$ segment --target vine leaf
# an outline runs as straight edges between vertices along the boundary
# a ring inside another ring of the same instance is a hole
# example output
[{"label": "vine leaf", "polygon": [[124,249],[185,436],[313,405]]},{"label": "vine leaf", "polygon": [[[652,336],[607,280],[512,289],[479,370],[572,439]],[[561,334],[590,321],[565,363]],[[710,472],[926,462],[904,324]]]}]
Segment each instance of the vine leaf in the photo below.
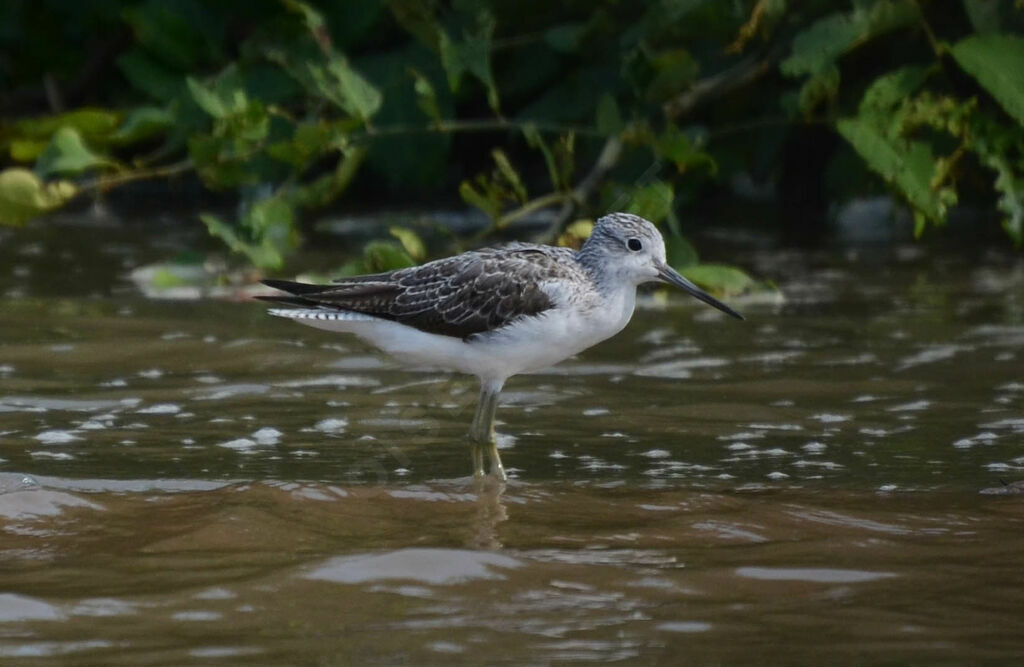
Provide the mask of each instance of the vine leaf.
[{"label": "vine leaf", "polygon": [[436,92],[433,85],[426,76],[414,68],[410,68],[409,71],[414,78],[414,88],[417,98],[417,105],[436,125],[440,125],[441,121],[441,114]]},{"label": "vine leaf", "polygon": [[741,294],[756,286],[756,281],[750,276],[738,268],[727,265],[711,263],[702,263],[680,269],[683,275],[698,285],[724,296],[733,296]]},{"label": "vine leaf", "polygon": [[850,12],[836,12],[820,19],[793,38],[791,54],[779,66],[785,76],[815,75],[822,72],[833,65],[842,55],[877,36],[911,24],[920,18],[920,10],[912,0],[880,0],[872,3],[854,3],[855,7]]},{"label": "vine leaf", "polygon": [[425,260],[427,255],[427,251],[425,245],[417,233],[410,229],[402,227],[389,227],[389,233],[398,240],[409,257],[416,262],[421,262]]},{"label": "vine leaf", "polygon": [[491,61],[492,39],[496,23],[494,17],[487,12],[481,12],[478,18],[476,31],[464,31],[462,41],[455,41],[441,27],[438,34],[441,62],[448,78],[450,89],[454,92],[458,91],[464,73],[468,72],[481,82],[486,87],[488,104],[494,112],[499,112],[500,106],[497,88],[492,72]]},{"label": "vine leaf", "polygon": [[673,187],[670,183],[658,180],[636,188],[632,193],[631,200],[624,210],[647,219],[656,224],[670,216],[674,197]]},{"label": "vine leaf", "polygon": [[957,63],[997,100],[1007,113],[1024,125],[1024,60],[1024,38],[1015,35],[1003,34],[972,35],[962,40],[952,47],[951,52]]},{"label": "vine leaf", "polygon": [[24,168],[10,168],[0,171],[0,224],[13,225],[20,225],[35,217],[61,206],[75,196],[78,191],[75,185],[65,180],[47,184],[40,180],[36,174]]},{"label": "vine leaf", "polygon": [[40,154],[36,164],[36,172],[43,178],[53,175],[62,174],[74,174],[98,167],[116,167],[117,163],[110,159],[97,154],[92,151],[87,147],[79,131],[71,127],[65,126],[56,131],[46,149]]},{"label": "vine leaf", "polygon": [[945,222],[948,206],[956,202],[956,192],[946,187],[935,190],[932,186],[936,164],[931,145],[922,141],[897,142],[886,136],[868,120],[858,117],[842,119],[837,122],[837,130],[854,148],[870,167],[888,182],[896,186],[912,204],[918,216],[918,232],[923,228],[923,218],[936,223]]}]

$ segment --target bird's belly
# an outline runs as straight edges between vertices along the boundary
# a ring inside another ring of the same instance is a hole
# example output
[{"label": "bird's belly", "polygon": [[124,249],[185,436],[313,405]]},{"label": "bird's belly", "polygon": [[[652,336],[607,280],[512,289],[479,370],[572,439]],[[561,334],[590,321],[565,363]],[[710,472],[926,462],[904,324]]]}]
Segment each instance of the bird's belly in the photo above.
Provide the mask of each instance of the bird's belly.
[{"label": "bird's belly", "polygon": [[440,368],[475,375],[484,380],[501,382],[517,373],[545,369],[618,333],[631,318],[633,302],[629,300],[610,308],[585,310],[573,309],[557,309],[521,319],[500,329],[465,340],[449,336],[428,333],[391,321],[371,317],[324,321],[313,319],[298,319],[301,323],[328,330],[352,333],[409,366]]},{"label": "bird's belly", "polygon": [[528,318],[512,325],[492,336],[487,336],[478,342],[466,343],[483,357],[494,359],[495,370],[506,377],[517,373],[540,370],[554,365],[618,333],[628,321],[628,317],[600,317],[576,313],[565,315],[556,312]]}]

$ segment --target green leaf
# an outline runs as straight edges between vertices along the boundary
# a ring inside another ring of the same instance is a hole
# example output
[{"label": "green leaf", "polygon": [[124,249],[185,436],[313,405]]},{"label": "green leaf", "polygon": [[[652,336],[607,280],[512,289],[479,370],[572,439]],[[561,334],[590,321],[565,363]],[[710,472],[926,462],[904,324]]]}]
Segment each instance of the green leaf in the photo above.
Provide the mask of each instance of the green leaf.
[{"label": "green leaf", "polygon": [[231,225],[213,214],[201,213],[200,218],[212,235],[222,240],[234,252],[245,255],[254,265],[263,268],[277,269],[283,265],[285,256],[294,250],[300,241],[295,225],[293,205],[283,193],[279,192],[252,203],[242,214],[239,225]]},{"label": "green leaf", "polygon": [[120,144],[128,144],[147,139],[164,132],[174,125],[174,115],[165,108],[155,107],[140,107],[129,113],[120,126],[110,137],[111,141]]},{"label": "green leaf", "polygon": [[657,137],[654,143],[654,147],[658,154],[672,161],[681,174],[698,167],[706,167],[714,175],[717,171],[717,164],[711,155],[697,147],[687,134],[682,130],[673,125],[669,125],[661,135]]},{"label": "green leaf", "polygon": [[352,116],[356,117],[365,122],[379,110],[383,100],[380,91],[351,67],[343,56],[335,54],[324,64],[307,61],[293,72],[308,88]]},{"label": "green leaf", "polygon": [[1024,123],[1024,38],[1017,35],[1005,34],[972,35],[952,47],[951,51],[958,64],[968,73],[1000,103],[1007,113],[1020,123]]},{"label": "green leaf", "polygon": [[229,111],[223,100],[214,92],[212,88],[208,87],[191,77],[187,77],[186,82],[192,98],[201,109],[214,118],[223,119],[229,115]]},{"label": "green leaf", "polygon": [[651,60],[650,66],[654,68],[654,76],[648,84],[645,91],[645,97],[648,102],[660,103],[676,95],[690,87],[696,79],[699,70],[698,63],[689,52],[684,49],[672,49],[659,54]]},{"label": "green leaf", "polygon": [[190,285],[190,282],[184,277],[176,273],[166,266],[161,266],[155,270],[150,280],[151,286],[156,289],[163,290]]},{"label": "green leaf", "polygon": [[997,207],[1007,216],[1002,223],[1004,229],[1018,247],[1024,245],[1024,177],[1015,172],[1009,160],[1003,155],[991,153],[983,153],[981,157],[985,164],[996,171],[997,177],[993,185],[999,196]]},{"label": "green leaf", "polygon": [[912,24],[918,20],[920,13],[916,3],[911,0],[875,0],[871,2],[855,2],[852,10],[848,12],[836,12],[820,19],[796,35],[792,42],[791,55],[780,64],[780,70],[784,75],[793,77],[818,73],[833,65],[840,56],[871,39],[886,32]]},{"label": "green leaf", "polygon": [[307,3],[296,0],[283,0],[286,7],[290,10],[301,15],[306,25],[308,30],[316,35],[324,35],[323,39],[326,39],[328,46],[330,43],[327,35],[327,26],[323,14]]},{"label": "green leaf", "polygon": [[837,66],[829,65],[808,77],[801,87],[798,96],[798,108],[804,115],[810,115],[819,105],[833,100],[838,96],[840,80],[840,72]]},{"label": "green leaf", "polygon": [[388,232],[400,241],[403,248],[410,257],[417,262],[421,262],[426,258],[427,252],[425,245],[418,235],[414,231],[407,228],[399,227],[391,227]]},{"label": "green leaf", "polygon": [[592,220],[577,220],[568,225],[556,240],[555,245],[579,250],[585,241],[589,238],[593,231],[594,223]]},{"label": "green leaf", "polygon": [[373,273],[384,272],[413,266],[417,264],[404,249],[395,243],[383,241],[375,241],[368,244],[364,250],[364,259],[366,271]]},{"label": "green leaf", "polygon": [[880,113],[889,114],[894,107],[903,102],[919,89],[929,75],[929,68],[914,65],[899,68],[876,78],[865,91],[859,106],[859,112],[862,116],[874,113]]},{"label": "green leaf", "polygon": [[699,264],[699,256],[694,246],[683,236],[676,234],[669,234],[666,239],[666,251],[668,264],[680,271]]},{"label": "green leaf", "polygon": [[278,269],[283,265],[284,258],[279,249],[266,240],[258,242],[250,242],[243,239],[238,233],[234,227],[212,214],[202,213],[199,217],[206,226],[211,235],[222,240],[234,252],[245,255],[255,266],[263,268]]},{"label": "green leaf", "polygon": [[121,120],[121,113],[103,108],[85,107],[76,110],[58,114],[38,116],[20,120],[14,124],[14,131],[17,136],[25,139],[50,140],[55,132],[64,127],[75,129],[84,139],[92,141],[102,140],[115,130]]},{"label": "green leaf", "polygon": [[160,102],[169,102],[179,97],[185,88],[185,83],[182,76],[157,62],[141,49],[137,47],[117,58],[117,65],[124,77],[131,83],[133,87]]},{"label": "green leaf", "polygon": [[552,27],[544,32],[544,42],[555,51],[562,53],[571,54],[579,52],[583,39],[588,31],[588,27],[586,23],[569,23]]},{"label": "green leaf", "polygon": [[500,149],[496,148],[492,150],[492,157],[500,173],[511,188],[516,198],[522,203],[528,199],[528,194],[520,176],[514,168],[505,153]]},{"label": "green leaf", "polygon": [[[1003,22],[1000,10],[1010,3],[998,0],[962,0],[962,6],[975,32],[980,33],[995,33],[1000,32]],[[1021,4],[1018,3],[1018,10]]]},{"label": "green leaf", "polygon": [[43,152],[49,144],[49,140],[15,139],[10,142],[9,149],[9,153],[12,160],[19,162],[34,162]]},{"label": "green leaf", "polygon": [[630,202],[625,211],[645,218],[656,224],[666,219],[671,213],[674,196],[672,185],[664,181],[655,181],[646,185],[636,188],[632,193]]},{"label": "green leaf", "polygon": [[559,190],[563,189],[560,172],[555,155],[535,125],[528,123],[523,126],[522,131],[525,139],[530,147],[540,150],[544,158],[552,185],[555,190]]},{"label": "green leaf", "polygon": [[936,162],[930,145],[922,141],[896,142],[883,135],[874,124],[860,118],[841,119],[837,123],[837,130],[854,148],[870,167],[901,192],[917,211],[929,220],[936,223],[944,222],[948,206],[956,201],[955,192],[948,188],[932,189]]},{"label": "green leaf", "polygon": [[31,219],[61,206],[77,194],[77,189],[75,185],[65,180],[47,184],[41,181],[33,172],[23,168],[8,168],[0,172],[0,224],[11,225],[20,225]]},{"label": "green leaf", "polygon": [[756,281],[747,274],[738,268],[726,265],[708,263],[687,267],[680,272],[687,278],[703,288],[723,296],[731,296],[741,294],[756,285]]},{"label": "green leaf", "polygon": [[365,121],[372,117],[380,108],[382,103],[382,96],[379,90],[352,68],[345,59],[340,57],[332,60],[329,66],[330,71],[334,74],[339,84],[338,93],[343,102],[342,106],[350,113],[357,116]]},{"label": "green leaf", "polygon": [[292,206],[283,196],[274,195],[256,201],[248,208],[242,218],[242,223],[254,238],[262,240],[267,238],[276,245],[282,247],[289,242],[285,235],[278,232],[291,230],[294,222],[294,212]]},{"label": "green leaf", "polygon": [[304,122],[295,126],[293,136],[288,140],[274,142],[267,146],[266,153],[274,159],[288,164],[299,170],[303,170],[317,157],[333,149],[331,145],[331,140],[334,132],[331,126],[323,122]]},{"label": "green leaf", "polygon": [[455,41],[442,28],[438,28],[438,41],[442,64],[448,77],[450,89],[454,92],[458,91],[464,73],[468,72],[476,78],[484,85],[487,92],[488,105],[497,113],[500,107],[497,88],[493,76],[491,64],[492,38],[496,23],[493,16],[488,11],[481,11],[478,17],[476,31],[464,31],[462,41]]},{"label": "green leaf", "polygon": [[297,206],[308,208],[325,206],[336,199],[348,187],[367,155],[367,149],[363,147],[347,149],[339,158],[333,171],[318,178],[309,184],[297,187],[290,195],[291,201]]},{"label": "green leaf", "polygon": [[200,108],[213,118],[224,119],[232,115],[243,112],[249,105],[243,81],[234,65],[229,65],[209,86],[191,77],[185,79],[192,98]]},{"label": "green leaf", "polygon": [[414,87],[417,98],[417,106],[432,120],[439,125],[441,121],[441,115],[435,89],[430,80],[416,69],[410,68],[410,73],[415,78]]},{"label": "green leaf", "polygon": [[573,235],[584,240],[589,238],[593,230],[594,225],[594,221],[585,219],[583,220],[577,220],[568,225],[565,229],[565,232]]},{"label": "green leaf", "polygon": [[108,158],[103,157],[93,152],[87,147],[78,131],[70,127],[62,127],[53,136],[48,146],[39,157],[36,164],[36,171],[41,177],[45,177],[56,174],[76,174],[90,169],[102,167],[117,167],[116,163]]},{"label": "green leaf", "polygon": [[572,178],[575,167],[575,132],[570,132],[560,136],[554,150],[555,165],[558,177],[553,183],[555,187],[564,191],[569,191],[572,187]]},{"label": "green leaf", "polygon": [[493,193],[478,190],[471,181],[465,180],[460,183],[459,189],[459,193],[461,197],[466,203],[479,209],[486,213],[493,220],[497,220],[501,214],[501,201],[495,196],[491,196]]},{"label": "green leaf", "polygon": [[160,61],[179,71],[192,71],[205,59],[215,59],[219,55],[212,46],[220,42],[222,23],[213,12],[204,11],[202,4],[178,0],[172,3],[165,0],[149,0],[131,4],[123,11],[123,19],[132,29],[134,40]]},{"label": "green leaf", "polygon": [[396,23],[421,43],[436,52],[439,32],[438,22],[435,15],[436,7],[430,2],[422,0],[390,0],[387,4]]},{"label": "green leaf", "polygon": [[388,241],[372,241],[364,247],[362,256],[344,264],[336,274],[339,277],[386,272],[417,265],[403,247]]},{"label": "green leaf", "polygon": [[599,100],[596,110],[596,117],[595,121],[598,132],[605,136],[612,136],[620,134],[624,130],[624,125],[618,105],[614,97],[609,93],[605,93]]}]

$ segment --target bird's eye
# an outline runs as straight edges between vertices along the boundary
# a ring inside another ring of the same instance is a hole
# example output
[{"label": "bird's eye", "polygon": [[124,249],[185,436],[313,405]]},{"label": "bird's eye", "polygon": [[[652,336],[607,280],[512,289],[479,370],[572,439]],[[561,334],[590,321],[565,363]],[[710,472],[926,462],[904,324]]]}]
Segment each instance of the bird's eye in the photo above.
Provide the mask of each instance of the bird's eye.
[{"label": "bird's eye", "polygon": [[643,247],[642,242],[636,238],[632,238],[627,241],[627,247],[632,251],[640,251]]}]

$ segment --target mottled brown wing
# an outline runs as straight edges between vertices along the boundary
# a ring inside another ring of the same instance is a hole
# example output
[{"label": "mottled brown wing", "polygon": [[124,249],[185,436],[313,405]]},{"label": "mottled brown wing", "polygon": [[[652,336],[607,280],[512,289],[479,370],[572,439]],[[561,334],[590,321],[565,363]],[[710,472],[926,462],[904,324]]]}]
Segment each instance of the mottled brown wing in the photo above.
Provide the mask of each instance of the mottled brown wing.
[{"label": "mottled brown wing", "polygon": [[559,256],[558,250],[521,246],[473,252],[390,273],[344,279],[333,285],[307,285],[282,281],[265,281],[268,285],[292,293],[290,297],[268,297],[291,305],[328,307],[358,312],[396,321],[426,332],[462,338],[498,329],[521,317],[539,314],[554,306],[550,298],[541,288],[541,283],[574,277],[575,263]]}]

